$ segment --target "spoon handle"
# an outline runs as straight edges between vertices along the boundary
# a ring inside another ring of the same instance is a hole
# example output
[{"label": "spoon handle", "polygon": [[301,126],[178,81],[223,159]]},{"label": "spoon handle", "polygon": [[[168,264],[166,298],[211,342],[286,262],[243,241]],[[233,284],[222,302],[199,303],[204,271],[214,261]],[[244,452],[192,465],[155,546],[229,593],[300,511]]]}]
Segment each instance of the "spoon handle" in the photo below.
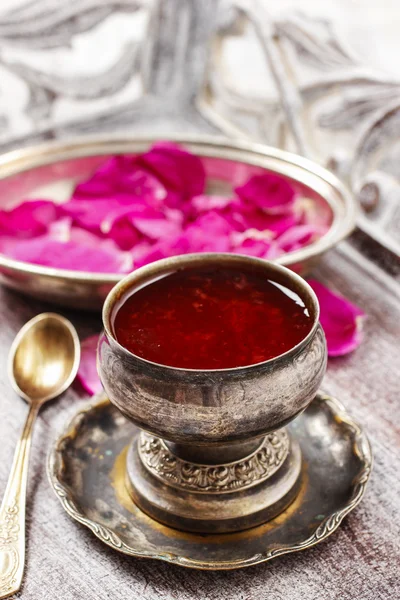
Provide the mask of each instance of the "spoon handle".
[{"label": "spoon handle", "polygon": [[15,452],[11,471],[0,510],[0,599],[6,598],[17,592],[20,588],[24,571],[25,555],[25,517],[26,493],[29,458],[33,425],[38,412],[38,406],[31,404],[24,428]]}]

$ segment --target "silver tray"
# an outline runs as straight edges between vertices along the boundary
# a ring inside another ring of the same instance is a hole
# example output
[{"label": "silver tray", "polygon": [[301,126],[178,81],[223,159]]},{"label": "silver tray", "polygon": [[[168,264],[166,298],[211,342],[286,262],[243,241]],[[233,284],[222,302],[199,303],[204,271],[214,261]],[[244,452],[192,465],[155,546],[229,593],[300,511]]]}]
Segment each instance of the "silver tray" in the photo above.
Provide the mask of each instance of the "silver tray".
[{"label": "silver tray", "polygon": [[213,535],[187,533],[165,526],[146,515],[133,503],[125,486],[125,464],[127,448],[136,428],[104,396],[78,412],[54,446],[49,456],[48,473],[51,485],[65,511],[75,520],[90,529],[94,535],[111,548],[127,555],[157,559],[187,567],[206,570],[223,570],[241,568],[270,560],[281,555],[306,549],[324,540],[336,530],[345,516],[353,510],[363,497],[372,466],[372,454],[366,435],[337,400],[319,393],[308,408],[287,427],[300,443],[303,457],[302,486],[296,499],[284,512],[265,524],[242,532]]}]

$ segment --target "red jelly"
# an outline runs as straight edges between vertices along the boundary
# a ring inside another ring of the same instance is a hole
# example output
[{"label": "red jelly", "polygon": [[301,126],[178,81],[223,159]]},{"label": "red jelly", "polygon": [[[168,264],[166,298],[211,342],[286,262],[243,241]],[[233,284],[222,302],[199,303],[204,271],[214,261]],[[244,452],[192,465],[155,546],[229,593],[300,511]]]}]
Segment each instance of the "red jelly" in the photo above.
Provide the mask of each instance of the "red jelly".
[{"label": "red jelly", "polygon": [[251,365],[276,357],[298,344],[310,332],[312,321],[303,302],[296,294],[256,273],[223,268],[198,268],[175,272],[134,291],[117,312],[114,323],[114,333],[120,344],[139,357],[168,366],[192,369],[223,369]]}]

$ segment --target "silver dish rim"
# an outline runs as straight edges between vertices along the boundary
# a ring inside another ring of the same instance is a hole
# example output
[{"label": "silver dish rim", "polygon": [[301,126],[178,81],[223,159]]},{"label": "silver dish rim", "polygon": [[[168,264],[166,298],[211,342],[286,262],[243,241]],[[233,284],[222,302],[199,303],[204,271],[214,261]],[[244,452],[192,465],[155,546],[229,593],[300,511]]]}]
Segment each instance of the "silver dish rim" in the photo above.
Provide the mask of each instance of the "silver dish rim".
[{"label": "silver dish rim", "polygon": [[312,535],[298,544],[279,547],[267,550],[263,553],[258,553],[249,558],[230,561],[199,561],[169,552],[154,553],[143,551],[139,551],[128,545],[113,531],[107,527],[85,516],[75,501],[73,493],[69,488],[60,481],[59,474],[63,469],[62,449],[66,441],[75,435],[80,424],[86,413],[103,404],[110,403],[103,392],[94,397],[90,403],[78,411],[55,442],[49,453],[47,463],[47,473],[50,484],[62,506],[69,516],[89,529],[101,541],[113,549],[130,556],[155,559],[185,567],[201,570],[230,570],[252,566],[260,563],[267,562],[279,556],[304,550],[309,548],[326,539],[337,530],[342,521],[360,502],[364,494],[372,470],[373,462],[372,450],[366,434],[358,423],[352,419],[340,401],[324,393],[318,393],[317,397],[328,405],[337,420],[351,429],[353,437],[353,451],[361,461],[362,466],[357,476],[353,481],[351,498],[345,506],[327,516],[315,529]]},{"label": "silver dish rim", "polygon": [[[185,145],[199,155],[237,161],[271,170],[298,181],[311,188],[321,195],[329,205],[333,213],[333,222],[327,233],[318,240],[301,249],[286,254],[274,261],[284,266],[288,266],[314,259],[335,246],[353,231],[359,210],[356,201],[343,183],[331,172],[314,162],[295,154],[258,143],[233,140],[223,137],[200,135],[166,135],[92,136],[78,137],[70,140],[44,143],[15,150],[0,155],[0,180],[32,169],[66,160],[92,156],[145,151],[152,143],[164,138]],[[89,282],[100,285],[117,283],[125,274],[105,274],[54,268],[16,260],[0,253],[0,267],[15,273],[61,278],[71,283]],[[342,198],[339,202],[337,195]]]}]

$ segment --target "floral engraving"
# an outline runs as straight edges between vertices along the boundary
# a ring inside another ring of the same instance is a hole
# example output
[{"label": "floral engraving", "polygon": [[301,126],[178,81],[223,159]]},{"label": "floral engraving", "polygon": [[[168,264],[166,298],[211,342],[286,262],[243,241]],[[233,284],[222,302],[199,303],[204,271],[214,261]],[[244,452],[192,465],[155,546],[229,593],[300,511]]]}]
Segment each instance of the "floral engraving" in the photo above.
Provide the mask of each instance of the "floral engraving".
[{"label": "floral engraving", "polygon": [[16,577],[20,562],[19,554],[17,545],[19,528],[18,519],[18,514],[19,510],[17,504],[14,500],[3,512],[0,522],[0,557],[2,566],[0,580],[0,596],[8,592],[12,593],[15,591]]},{"label": "floral engraving", "polygon": [[225,464],[215,465],[202,465],[182,460],[171,452],[162,440],[142,431],[139,442],[139,455],[144,465],[155,477],[172,486],[200,493],[214,493],[229,492],[249,488],[267,479],[276,472],[285,460],[288,454],[290,444],[288,435],[284,429],[267,435],[258,449],[246,459]]}]

